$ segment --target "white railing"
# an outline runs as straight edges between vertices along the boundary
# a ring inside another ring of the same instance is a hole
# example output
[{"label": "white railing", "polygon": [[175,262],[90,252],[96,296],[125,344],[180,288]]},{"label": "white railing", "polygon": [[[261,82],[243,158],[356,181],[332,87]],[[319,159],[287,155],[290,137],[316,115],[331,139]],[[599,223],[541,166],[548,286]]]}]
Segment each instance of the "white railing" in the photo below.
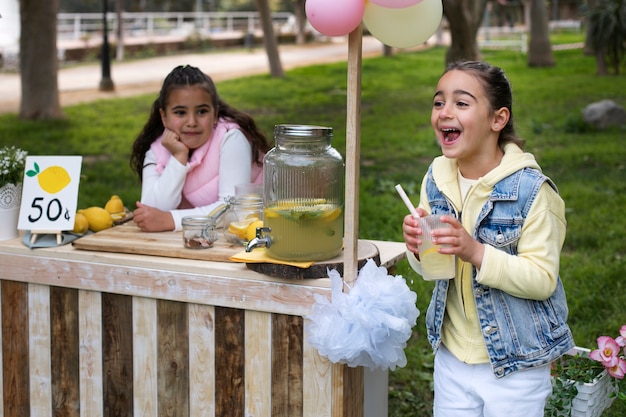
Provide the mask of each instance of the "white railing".
[{"label": "white railing", "polygon": [[528,39],[525,27],[481,27],[478,32],[478,36],[477,36],[479,47],[482,49],[499,49],[518,50],[523,53],[526,53],[528,48]]},{"label": "white railing", "polygon": [[[258,12],[180,12],[158,13],[137,13],[123,12],[122,17],[122,23],[124,31],[124,36],[167,36],[171,35],[188,36],[194,33],[208,36],[223,33],[253,33],[262,29]],[[58,39],[67,40],[82,40],[102,33],[103,21],[103,13],[58,13],[57,18],[57,33]],[[287,12],[277,12],[272,15],[275,27],[279,29],[287,23],[293,15]],[[107,13],[107,25],[111,34],[115,34],[118,23],[116,13]]]}]

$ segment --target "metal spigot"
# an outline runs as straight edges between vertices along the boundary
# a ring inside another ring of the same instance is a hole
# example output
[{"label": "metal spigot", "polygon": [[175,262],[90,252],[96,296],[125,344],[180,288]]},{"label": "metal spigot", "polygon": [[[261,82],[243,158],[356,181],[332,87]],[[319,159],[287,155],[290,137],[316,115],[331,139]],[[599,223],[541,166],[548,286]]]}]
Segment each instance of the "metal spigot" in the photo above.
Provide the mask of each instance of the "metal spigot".
[{"label": "metal spigot", "polygon": [[263,234],[271,232],[271,227],[256,227],[256,237],[250,240],[246,246],[246,252],[250,252],[254,249],[258,247],[264,247],[269,248],[271,245],[271,240],[270,236]]}]

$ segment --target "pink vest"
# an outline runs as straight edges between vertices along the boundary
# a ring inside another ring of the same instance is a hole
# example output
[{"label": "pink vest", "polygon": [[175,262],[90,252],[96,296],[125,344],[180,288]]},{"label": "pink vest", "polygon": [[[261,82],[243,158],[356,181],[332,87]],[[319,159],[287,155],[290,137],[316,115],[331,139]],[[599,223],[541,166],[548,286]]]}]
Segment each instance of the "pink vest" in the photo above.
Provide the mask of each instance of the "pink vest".
[{"label": "pink vest", "polygon": [[[204,206],[217,201],[219,197],[219,161],[221,144],[227,132],[232,129],[240,129],[237,124],[225,121],[220,118],[211,138],[200,147],[194,150],[188,164],[189,168],[182,191],[182,198],[178,208],[180,209]],[[151,148],[157,160],[157,172],[162,173],[172,154],[161,144],[162,135],[151,144]],[[263,167],[257,165],[257,161],[252,161],[251,182],[258,184],[263,182]]]}]

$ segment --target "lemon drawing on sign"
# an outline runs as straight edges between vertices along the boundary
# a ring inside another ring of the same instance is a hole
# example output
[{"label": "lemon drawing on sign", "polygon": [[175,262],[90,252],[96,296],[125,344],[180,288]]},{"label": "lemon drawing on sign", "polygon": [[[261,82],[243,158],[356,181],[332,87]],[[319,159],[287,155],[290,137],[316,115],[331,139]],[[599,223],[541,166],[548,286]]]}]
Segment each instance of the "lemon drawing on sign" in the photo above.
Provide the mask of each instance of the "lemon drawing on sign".
[{"label": "lemon drawing on sign", "polygon": [[71,181],[69,174],[63,167],[57,166],[51,166],[40,172],[40,167],[35,161],[34,165],[34,169],[29,170],[25,173],[29,177],[36,177],[41,188],[43,190],[50,194],[54,194],[60,191],[68,185]]}]

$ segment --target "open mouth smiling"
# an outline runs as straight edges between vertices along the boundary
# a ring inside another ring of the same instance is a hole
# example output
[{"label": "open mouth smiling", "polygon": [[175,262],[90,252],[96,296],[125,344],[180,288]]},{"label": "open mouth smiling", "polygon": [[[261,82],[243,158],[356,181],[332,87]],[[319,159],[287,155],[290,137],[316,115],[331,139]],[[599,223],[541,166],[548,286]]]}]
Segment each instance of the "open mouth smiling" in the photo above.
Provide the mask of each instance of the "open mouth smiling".
[{"label": "open mouth smiling", "polygon": [[459,129],[451,128],[443,128],[441,129],[442,135],[443,133],[442,138],[444,143],[451,143],[457,140],[461,132]]}]

